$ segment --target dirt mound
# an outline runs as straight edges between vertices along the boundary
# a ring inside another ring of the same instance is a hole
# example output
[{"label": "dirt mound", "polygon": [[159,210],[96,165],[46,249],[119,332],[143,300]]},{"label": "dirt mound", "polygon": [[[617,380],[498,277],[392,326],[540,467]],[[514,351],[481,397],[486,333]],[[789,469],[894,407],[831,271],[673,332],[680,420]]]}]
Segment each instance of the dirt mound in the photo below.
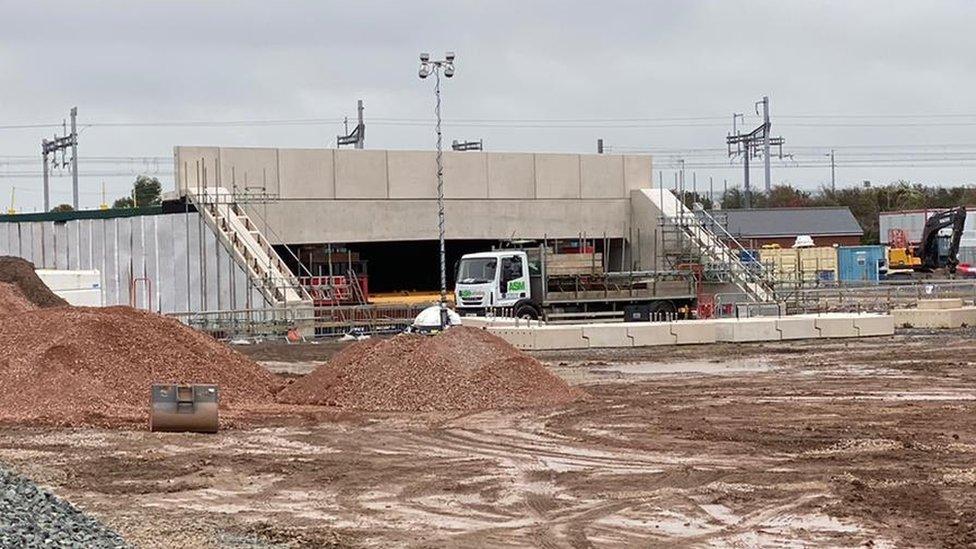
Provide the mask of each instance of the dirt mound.
[{"label": "dirt mound", "polygon": [[245,405],[271,403],[280,384],[274,376],[250,360],[209,337],[169,318],[125,307],[92,308],[70,307],[34,310],[21,314],[16,322],[0,322],[0,423],[39,423],[65,425],[113,425],[147,420],[150,385],[154,382],[217,383],[221,388],[221,410],[235,410]]},{"label": "dirt mound", "polygon": [[0,282],[0,317],[8,315],[14,315],[37,309],[37,307],[25,298],[17,286],[4,282]]},{"label": "dirt mound", "polygon": [[348,347],[310,374],[288,386],[278,394],[279,402],[324,405],[363,410],[392,411],[476,410],[551,405],[572,401],[584,394],[550,372],[538,361],[484,330],[465,327],[456,327],[435,336],[403,334],[387,340],[372,339],[356,343]]},{"label": "dirt mound", "polygon": [[21,258],[6,256],[0,256],[0,281],[16,285],[27,300],[38,308],[59,307],[68,306],[67,302],[52,292],[40,279],[36,274],[34,264]]}]

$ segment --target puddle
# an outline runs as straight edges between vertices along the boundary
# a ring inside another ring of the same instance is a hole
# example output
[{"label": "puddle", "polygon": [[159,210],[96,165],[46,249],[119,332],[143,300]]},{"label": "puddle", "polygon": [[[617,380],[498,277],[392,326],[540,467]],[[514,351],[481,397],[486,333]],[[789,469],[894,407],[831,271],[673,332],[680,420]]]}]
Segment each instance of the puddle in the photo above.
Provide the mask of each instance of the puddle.
[{"label": "puddle", "polygon": [[712,374],[717,375],[744,372],[770,371],[775,368],[768,362],[761,359],[741,359],[720,362],[700,361],[669,363],[621,363],[604,366],[598,366],[590,370],[595,373],[617,373],[629,375],[678,374],[693,373]]},{"label": "puddle", "polygon": [[722,361],[644,362],[622,363],[585,363],[568,366],[549,366],[557,375],[570,382],[587,382],[648,378],[664,376],[692,374],[715,375],[731,375],[745,373],[772,371],[776,367],[763,357]]}]

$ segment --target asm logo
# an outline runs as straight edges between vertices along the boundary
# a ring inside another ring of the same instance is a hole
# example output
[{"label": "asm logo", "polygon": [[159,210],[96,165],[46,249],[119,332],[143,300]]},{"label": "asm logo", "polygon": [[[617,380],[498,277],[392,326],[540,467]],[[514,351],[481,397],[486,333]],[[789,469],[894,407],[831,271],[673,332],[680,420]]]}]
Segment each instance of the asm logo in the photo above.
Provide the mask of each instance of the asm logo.
[{"label": "asm logo", "polygon": [[511,293],[516,292],[520,292],[525,290],[525,280],[515,280],[508,282],[507,292]]}]

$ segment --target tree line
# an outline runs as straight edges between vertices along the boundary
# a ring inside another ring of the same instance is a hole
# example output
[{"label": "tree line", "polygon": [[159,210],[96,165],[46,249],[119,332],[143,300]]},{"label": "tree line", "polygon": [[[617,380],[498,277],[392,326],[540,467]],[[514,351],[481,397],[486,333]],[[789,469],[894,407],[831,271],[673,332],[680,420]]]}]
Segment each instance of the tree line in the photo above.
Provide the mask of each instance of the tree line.
[{"label": "tree line", "polygon": [[[963,205],[976,206],[976,186],[936,187],[917,184],[901,180],[887,185],[836,189],[822,187],[814,191],[805,191],[789,185],[776,185],[769,192],[751,191],[751,208],[758,208],[847,206],[864,230],[862,242],[868,244],[879,243],[879,216],[880,212],[922,209],[945,209]],[[686,193],[684,200],[689,207],[696,201],[708,209],[719,206],[723,209],[743,209],[746,203],[744,190],[734,187],[717,196],[714,205],[709,195]]]},{"label": "tree line", "polygon": [[[128,196],[124,196],[114,200],[111,209],[143,207],[158,205],[161,203],[162,187],[160,182],[157,178],[144,175],[138,175],[133,185],[132,189]],[[72,211],[75,209],[69,204],[61,204],[52,208],[52,212],[61,212]]]}]

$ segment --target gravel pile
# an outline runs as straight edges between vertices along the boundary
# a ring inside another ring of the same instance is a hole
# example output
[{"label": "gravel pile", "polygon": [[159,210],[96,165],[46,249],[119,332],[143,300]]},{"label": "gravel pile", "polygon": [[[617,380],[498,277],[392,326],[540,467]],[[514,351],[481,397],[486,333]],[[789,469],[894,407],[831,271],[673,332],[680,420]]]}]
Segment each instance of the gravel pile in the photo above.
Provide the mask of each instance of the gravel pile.
[{"label": "gravel pile", "polygon": [[278,394],[278,401],[284,403],[325,405],[351,409],[383,411],[472,411],[489,409],[555,405],[578,399],[582,393],[551,373],[538,361],[484,330],[467,327],[456,327],[434,336],[403,334],[387,340],[371,339],[352,344],[313,372],[288,386]]},{"label": "gravel pile", "polygon": [[271,404],[281,384],[276,377],[249,359],[213,339],[170,318],[126,307],[91,308],[67,307],[34,310],[18,315],[16,322],[0,322],[0,423],[24,423],[69,426],[111,426],[148,421],[149,388],[153,382],[215,383],[220,386],[222,411],[239,409],[254,404]]},{"label": "gravel pile", "polygon": [[120,536],[83,513],[67,502],[40,488],[29,480],[0,467],[0,547],[9,548],[121,548],[129,547]]},{"label": "gravel pile", "polygon": [[10,283],[17,286],[24,297],[38,308],[59,307],[69,306],[67,302],[52,292],[40,279],[36,274],[34,264],[21,258],[6,256],[0,256],[0,282]]},{"label": "gravel pile", "polygon": [[25,298],[17,286],[6,282],[0,282],[0,316],[15,315],[36,309],[37,307]]}]

